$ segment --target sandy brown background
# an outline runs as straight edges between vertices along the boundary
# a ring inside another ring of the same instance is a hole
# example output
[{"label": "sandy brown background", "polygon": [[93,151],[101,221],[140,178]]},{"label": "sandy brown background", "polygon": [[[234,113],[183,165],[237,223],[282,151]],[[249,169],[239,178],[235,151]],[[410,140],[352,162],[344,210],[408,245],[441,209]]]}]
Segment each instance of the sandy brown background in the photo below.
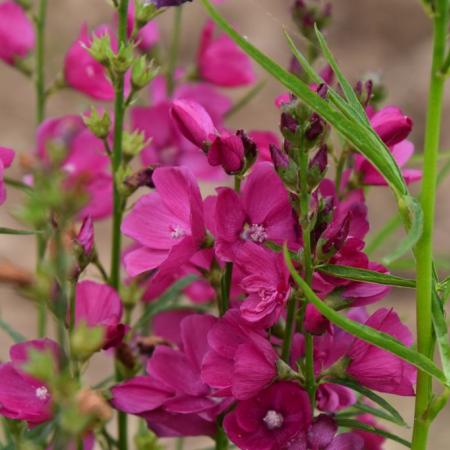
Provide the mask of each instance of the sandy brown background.
[{"label": "sandy brown background", "polygon": [[[421,151],[431,45],[431,27],[421,8],[419,0],[334,0],[334,21],[328,34],[331,46],[346,74],[354,81],[368,72],[378,71],[389,88],[389,103],[399,104],[415,123],[413,137],[418,152]],[[288,60],[288,50],[282,34],[283,25],[295,33],[289,17],[290,0],[227,0],[222,8],[226,16],[256,45],[285,65]],[[27,152],[33,147],[34,127],[34,93],[32,83],[2,63],[0,69],[0,145],[9,146],[20,152]],[[49,80],[60,69],[65,51],[77,35],[81,23],[85,21],[92,26],[110,20],[111,9],[105,0],[49,0],[48,38],[47,47]],[[232,119],[230,126],[276,130],[278,121],[277,112],[273,105],[273,97],[283,91],[278,84],[259,72],[268,82],[261,97]],[[35,329],[34,309],[8,288],[0,285],[0,312],[2,317],[10,321],[26,335],[32,337]],[[34,263],[34,241],[28,238],[0,236],[0,259],[6,258],[31,269]],[[437,213],[436,246],[438,253],[449,260],[450,242],[449,230],[450,220],[448,197],[450,180],[439,189]],[[189,61],[195,53],[199,31],[203,24],[204,15],[199,5],[192,4],[186,7],[181,54],[184,61]],[[374,189],[369,196],[372,226],[375,230],[395,211],[392,199],[385,189]],[[89,99],[70,92],[64,92],[50,99],[48,114],[81,113],[90,103]],[[447,408],[432,428],[429,450],[446,450],[450,448],[450,412]],[[384,303],[397,306],[403,319],[414,327],[414,295],[412,291],[394,291]],[[9,202],[0,209],[0,226],[15,226],[10,213],[19,197],[10,190]],[[96,357],[86,378],[94,380],[110,366],[110,361],[103,357]],[[103,254],[108,257],[108,241],[109,223],[103,222],[97,226],[97,239]],[[442,149],[450,149],[449,98],[447,94],[444,113]],[[413,402],[409,399],[393,399],[410,422],[413,412]],[[0,332],[0,358],[6,358],[10,340]],[[170,28],[170,13],[160,20],[166,37]],[[189,448],[196,449],[209,445],[192,441]],[[404,448],[395,444],[386,444],[385,448],[391,450]],[[409,430],[399,430],[399,434],[408,436]]]}]

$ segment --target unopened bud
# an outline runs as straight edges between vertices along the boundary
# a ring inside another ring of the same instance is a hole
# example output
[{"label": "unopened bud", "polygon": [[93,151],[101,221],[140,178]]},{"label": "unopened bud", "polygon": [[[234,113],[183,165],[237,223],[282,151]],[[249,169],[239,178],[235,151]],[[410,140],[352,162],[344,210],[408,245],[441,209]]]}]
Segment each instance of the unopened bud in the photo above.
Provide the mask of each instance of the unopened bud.
[{"label": "unopened bud", "polygon": [[133,64],[134,58],[133,46],[129,44],[121,44],[121,45],[117,53],[112,56],[111,63],[111,67],[113,72],[118,74],[122,74],[128,71]]},{"label": "unopened bud", "polygon": [[137,91],[145,87],[157,76],[159,72],[159,68],[154,66],[154,61],[148,62],[146,56],[141,56],[135,60],[132,67],[131,76],[131,80],[133,89]]},{"label": "unopened bud", "polygon": [[309,168],[307,176],[308,184],[309,188],[312,190],[317,187],[320,182],[326,174],[327,167],[328,161],[328,150],[326,145],[322,145],[320,148],[311,160],[309,164]]},{"label": "unopened bud", "polygon": [[89,53],[96,61],[105,66],[109,66],[111,59],[114,55],[111,46],[111,40],[109,35],[110,34],[106,33],[99,36],[94,36],[90,45],[87,49]]},{"label": "unopened bud", "polygon": [[109,114],[106,110],[101,114],[97,109],[93,107],[90,112],[90,113],[82,116],[84,123],[93,134],[100,139],[105,139],[109,136],[111,127],[111,119]]},{"label": "unopened bud", "polygon": [[103,327],[89,327],[84,321],[77,324],[70,341],[72,354],[78,361],[87,361],[93,354],[101,349],[103,345],[105,337],[105,331]]}]

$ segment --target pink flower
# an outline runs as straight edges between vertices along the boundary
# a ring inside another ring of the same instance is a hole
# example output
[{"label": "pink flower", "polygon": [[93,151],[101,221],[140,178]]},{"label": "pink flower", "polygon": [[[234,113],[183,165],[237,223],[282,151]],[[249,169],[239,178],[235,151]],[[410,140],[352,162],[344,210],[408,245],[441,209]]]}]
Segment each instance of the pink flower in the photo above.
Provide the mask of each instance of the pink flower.
[{"label": "pink flower", "polygon": [[136,377],[117,386],[112,389],[113,398],[112,403],[115,408],[128,413],[138,415],[146,420],[150,428],[159,436],[184,436],[213,435],[215,431],[215,419],[227,405],[218,401],[209,387],[201,381],[200,376],[201,363],[208,348],[206,338],[208,332],[217,320],[213,317],[208,315],[194,315],[184,318],[181,322],[181,349],[176,349],[165,346],[157,347],[147,365],[147,371],[149,375]]},{"label": "pink flower", "polygon": [[43,382],[29,375],[23,371],[23,367],[29,360],[29,351],[44,352],[50,352],[57,360],[60,355],[60,350],[58,344],[48,339],[37,340],[29,341],[14,345],[10,348],[10,354],[11,362],[0,365],[0,374],[2,381],[0,384],[0,415],[10,419],[26,421],[30,427],[38,425],[51,419],[52,415],[52,403],[51,394],[47,385]]},{"label": "pink flower", "polygon": [[305,441],[307,432],[312,420],[312,413],[307,393],[297,384],[289,382],[277,382],[251,399],[240,401],[234,410],[226,415],[224,421],[224,428],[231,441],[239,448],[247,450],[271,450],[288,449],[291,442],[297,439]]},{"label": "pink flower", "polygon": [[271,145],[278,147],[281,146],[279,137],[274,133],[270,131],[253,130],[249,132],[249,138],[256,144],[258,152],[258,162],[265,161],[272,162],[271,152],[270,149]]},{"label": "pink flower", "polygon": [[[364,442],[363,450],[383,450],[386,438],[377,434],[365,431],[359,429],[355,429],[352,433],[360,437]],[[357,420],[368,425],[375,426],[379,427],[377,423],[374,419],[370,414],[364,414],[357,417]]]},{"label": "pink flower", "polygon": [[162,167],[155,170],[153,177],[156,191],[141,198],[123,222],[121,231],[126,235],[136,240],[140,246],[136,249],[129,252],[124,259],[126,269],[131,276],[135,276],[146,271],[153,269],[170,270],[187,262],[199,249],[205,235],[205,229],[203,213],[203,204],[199,188],[193,175],[185,168]]},{"label": "pink flower", "polygon": [[217,85],[227,87],[236,87],[250,84],[255,81],[255,74],[249,57],[241,50],[237,46],[229,37],[223,34],[214,38],[215,27],[212,21],[208,21],[203,30],[198,56],[198,68],[200,77],[204,80]]},{"label": "pink flower", "polygon": [[[354,340],[346,355],[350,360],[347,370],[348,375],[370,389],[393,394],[406,396],[410,396],[414,395],[414,386],[416,379],[416,369],[411,365],[402,360],[398,357],[386,351],[358,339]],[[370,316],[365,325],[395,337],[407,346],[412,346],[413,339],[410,331],[400,320],[397,314],[391,309],[382,308],[378,310]]]},{"label": "pink flower", "polygon": [[208,341],[209,349],[203,360],[201,372],[202,380],[212,388],[218,389],[217,395],[226,396],[232,396],[238,399],[247,399],[255,395],[270,384],[276,378],[276,363],[278,356],[270,343],[260,331],[251,328],[241,317],[237,310],[233,309],[227,312],[225,316],[218,320],[208,333]]},{"label": "pink flower", "polygon": [[127,326],[121,323],[123,309],[121,300],[115,290],[107,285],[85,280],[78,283],[76,287],[75,320],[76,325],[83,322],[90,327],[101,327],[104,331],[104,338],[103,349],[117,346],[122,340],[127,331]]},{"label": "pink flower", "polygon": [[0,3],[0,59],[9,64],[14,64],[16,60],[27,56],[30,51],[35,47],[35,36],[33,24],[25,12],[15,1],[8,0]]},{"label": "pink flower", "polygon": [[[362,438],[356,434],[349,432],[336,435],[338,428],[331,416],[320,414],[314,421],[314,422],[308,431],[308,449],[313,450],[362,450],[366,449]],[[294,445],[292,450],[301,450]],[[303,448],[306,450],[306,446]]]},{"label": "pink flower", "polygon": [[84,255],[89,256],[92,252],[94,248],[94,230],[92,218],[90,216],[86,216],[82,223],[81,227],[75,239],[76,243],[82,248]]},{"label": "pink flower", "polygon": [[286,305],[290,290],[289,280],[290,276],[289,272],[285,265],[282,253],[276,254],[268,250],[256,245],[247,245],[238,253],[236,262],[243,274],[240,284],[243,289],[248,295],[240,308],[243,319],[244,319],[263,328],[269,328],[275,324],[284,310]]},{"label": "pink flower", "polygon": [[0,205],[4,203],[6,199],[6,188],[4,182],[4,170],[10,167],[15,157],[15,152],[8,148],[0,147]]},{"label": "pink flower", "polygon": [[244,157],[245,149],[241,137],[224,132],[215,138],[208,152],[208,162],[213,166],[222,166],[226,173],[231,174],[239,173],[244,168]]},{"label": "pink flower", "polygon": [[214,136],[217,132],[217,131],[211,118],[205,109],[199,104],[195,102],[187,100],[175,100],[172,104],[171,111],[171,115],[181,133],[191,142],[196,146],[200,148],[204,148],[210,140],[210,136]]},{"label": "pink flower", "polygon": [[[370,117],[370,121],[373,128],[384,142],[390,149],[394,158],[401,169],[405,180],[408,184],[417,181],[421,179],[422,173],[420,170],[410,169],[402,169],[412,156],[414,152],[414,145],[406,139],[412,128],[412,120],[403,114],[399,108],[392,106],[388,106],[375,113]],[[355,157],[355,170],[359,175],[363,184],[370,185],[387,185],[386,181],[370,162],[361,155],[357,154]]]},{"label": "pink flower", "polygon": [[251,244],[262,245],[268,240],[279,244],[295,242],[296,232],[294,219],[287,192],[278,176],[269,162],[256,164],[253,170],[246,180],[240,194],[229,188],[219,188],[218,193],[215,212],[216,242],[216,252],[223,259],[229,261],[234,259],[241,248],[245,245]]},{"label": "pink flower", "polygon": [[[152,20],[138,30],[136,39],[138,48],[143,52],[147,52],[153,48],[159,41],[160,37],[160,30],[158,24],[155,20]],[[135,22],[135,7],[134,2],[129,3],[128,20],[128,38],[133,34]],[[116,23],[117,21],[117,15],[116,17]]]},{"label": "pink flower", "polygon": [[341,410],[349,407],[356,403],[357,399],[355,394],[352,390],[340,385],[328,383],[321,383],[318,388],[317,393],[317,408],[322,411],[334,413]]},{"label": "pink flower", "polygon": [[[66,82],[74,89],[79,91],[94,99],[99,100],[110,101],[114,99],[114,89],[112,84],[107,76],[106,69],[97,61],[91,56],[86,48],[91,45],[92,39],[89,35],[87,24],[83,24],[81,28],[79,36],[69,49],[66,55],[64,65],[64,73]],[[106,33],[113,36],[107,26],[101,26],[94,31],[94,35],[101,36]]]},{"label": "pink flower", "polygon": [[65,151],[61,164],[61,169],[67,174],[66,186],[69,190],[74,185],[79,186],[81,182],[88,198],[87,204],[79,213],[80,219],[90,215],[94,220],[104,218],[112,212],[112,178],[109,172],[109,158],[105,153],[103,143],[88,130],[79,116],[70,115],[57,118],[46,119],[39,127],[37,133],[37,145],[36,152],[38,157],[46,164],[50,164],[52,148]]}]

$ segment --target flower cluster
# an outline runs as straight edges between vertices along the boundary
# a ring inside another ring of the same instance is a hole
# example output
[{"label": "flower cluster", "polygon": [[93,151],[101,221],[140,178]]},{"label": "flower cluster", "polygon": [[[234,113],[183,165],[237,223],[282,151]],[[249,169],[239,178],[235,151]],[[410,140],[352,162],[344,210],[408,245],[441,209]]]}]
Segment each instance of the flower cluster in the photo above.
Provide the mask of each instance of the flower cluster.
[{"label": "flower cluster", "polygon": [[[385,405],[378,393],[415,396],[416,368],[396,354],[370,342],[371,333],[408,350],[414,337],[393,309],[382,303],[391,288],[378,280],[390,270],[372,258],[365,249],[369,226],[366,194],[370,186],[387,186],[386,178],[358,147],[348,142],[335,144],[332,124],[292,93],[282,94],[274,101],[280,116],[279,130],[231,129],[226,122],[235,109],[230,89],[253,87],[257,78],[250,58],[209,20],[203,26],[193,66],[179,68],[175,61],[161,62],[157,16],[190,0],[131,1],[124,17],[119,0],[115,18],[91,30],[86,23],[65,55],[63,75],[44,93],[46,97],[64,86],[104,105],[83,114],[47,118],[38,125],[34,154],[23,160],[23,180],[12,183],[3,173],[13,162],[15,151],[0,146],[0,205],[6,200],[5,184],[19,185],[29,196],[18,216],[36,231],[41,248],[37,274],[26,286],[26,294],[54,315],[58,324],[58,343],[48,339],[26,340],[12,332],[18,342],[10,348],[10,361],[0,365],[0,415],[39,429],[46,448],[93,448],[95,441],[116,445],[105,426],[115,408],[121,424],[117,448],[126,449],[123,414],[135,415],[148,426],[134,437],[138,449],[158,448],[156,438],[208,436],[216,440],[216,449],[224,439],[245,450],[381,450],[386,433],[377,424],[378,417],[391,417],[371,402]],[[382,106],[374,94],[372,82],[359,82],[353,92],[364,117],[364,129],[393,159],[407,184],[421,180],[421,171],[405,167],[415,150],[408,138],[414,123],[396,106]],[[0,2],[0,59],[20,69],[34,46],[34,31],[23,2]],[[315,23],[323,29],[330,20],[330,6],[297,0],[291,11],[300,32],[312,39]],[[329,103],[337,78],[330,65],[320,70],[321,83],[312,83],[298,60],[290,66],[292,76],[304,82],[313,99]],[[116,376],[87,389],[83,376],[90,360],[99,352],[115,357]],[[108,275],[96,246],[94,223],[113,216],[112,267]],[[335,325],[333,313],[367,334],[349,334],[348,327]],[[90,268],[98,269],[103,281],[94,280]],[[215,184],[205,196],[204,180]],[[136,102],[145,88],[148,102]],[[32,440],[23,429],[19,439]],[[311,288],[302,289],[298,276]],[[311,64],[319,57],[312,51]]]}]

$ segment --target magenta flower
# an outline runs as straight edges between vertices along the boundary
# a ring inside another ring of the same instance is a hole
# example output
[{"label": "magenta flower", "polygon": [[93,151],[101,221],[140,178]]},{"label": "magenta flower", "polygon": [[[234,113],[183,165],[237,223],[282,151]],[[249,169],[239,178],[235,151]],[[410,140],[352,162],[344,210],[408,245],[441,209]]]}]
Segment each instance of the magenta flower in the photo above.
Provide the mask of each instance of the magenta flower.
[{"label": "magenta flower", "polygon": [[9,64],[14,64],[17,59],[26,57],[35,45],[35,36],[33,24],[25,12],[15,1],[8,0],[0,3],[0,59]]},{"label": "magenta flower", "polygon": [[[403,114],[399,108],[392,106],[387,106],[370,116],[371,125],[383,141],[390,149],[394,158],[401,169],[405,180],[408,184],[417,181],[421,179],[422,173],[420,170],[410,169],[404,169],[404,167],[414,153],[414,145],[406,139],[411,131],[413,123],[411,119]],[[355,164],[354,169],[359,175],[363,184],[370,185],[388,185],[383,177],[370,162],[361,155],[357,154],[355,157]]]},{"label": "magenta flower", "polygon": [[289,382],[277,382],[251,399],[240,401],[234,410],[226,415],[224,421],[224,428],[231,441],[240,449],[251,450],[271,450],[288,449],[291,441],[300,440],[306,441],[306,433],[312,421],[312,413],[307,393],[297,384]]},{"label": "magenta flower", "polygon": [[290,289],[289,281],[290,275],[289,271],[285,265],[283,256],[280,252],[276,254],[262,247],[255,245],[247,245],[237,254],[236,263],[243,274],[240,284],[243,289],[248,295],[240,307],[242,318],[263,328],[269,328],[275,324],[284,310],[289,295]]},{"label": "magenta flower", "polygon": [[76,324],[83,322],[90,327],[101,327],[104,331],[104,336],[103,349],[106,349],[117,346],[122,340],[127,331],[127,326],[121,323],[123,309],[121,300],[116,291],[107,285],[85,280],[78,283],[76,287],[75,320]]},{"label": "magenta flower", "polygon": [[[172,105],[171,99],[167,98],[165,80],[161,77],[157,77],[151,84],[151,95],[153,104],[149,107],[135,106],[131,111],[131,119],[133,128],[143,131],[147,139],[151,140],[150,145],[141,152],[141,158],[144,165],[179,165],[188,167],[196,177],[208,180],[212,179],[223,178],[223,173],[221,169],[212,168],[202,152],[193,144],[182,135],[171,115],[170,110]],[[192,101],[198,103],[207,111],[215,126],[222,126],[224,115],[231,106],[231,100],[223,94],[218,92],[214,87],[205,83],[184,83],[177,87],[173,95],[173,99]]]},{"label": "magenta flower", "polygon": [[60,350],[58,344],[48,339],[37,340],[29,341],[14,345],[10,348],[10,354],[11,362],[0,365],[0,374],[2,381],[0,384],[0,415],[10,419],[27,421],[29,428],[38,425],[51,419],[52,415],[52,404],[51,393],[45,383],[27,374],[23,370],[23,365],[29,361],[29,351],[44,352],[49,351],[58,360],[60,356]]},{"label": "magenta flower", "polygon": [[216,244],[216,252],[223,259],[229,261],[234,259],[243,246],[250,244],[262,245],[267,241],[271,241],[281,245],[286,241],[290,243],[295,242],[296,232],[294,219],[287,191],[270,163],[265,162],[256,164],[253,170],[246,180],[240,194],[229,188],[219,188],[218,193],[215,212]]},{"label": "magenta flower", "polygon": [[356,403],[357,399],[355,394],[352,390],[340,385],[329,383],[321,383],[318,388],[316,397],[317,403],[317,408],[321,411],[334,413],[347,408]]},{"label": "magenta flower", "polygon": [[195,102],[187,100],[175,100],[172,105],[171,110],[171,114],[173,119],[181,133],[191,142],[196,146],[203,149],[213,138],[217,131],[211,118],[205,109],[199,104]]},{"label": "magenta flower", "polygon": [[[106,69],[90,55],[86,47],[90,46],[92,42],[92,38],[90,37],[87,25],[83,24],[77,39],[67,51],[64,64],[64,73],[66,82],[74,89],[79,91],[96,100],[110,101],[114,99],[114,89],[112,84],[107,76]],[[94,31],[94,35],[100,36],[106,33],[113,39],[113,35],[107,26],[101,26]]]},{"label": "magenta flower", "polygon": [[[351,360],[346,370],[349,375],[360,383],[374,390],[404,396],[410,396],[414,395],[414,385],[416,381],[416,369],[411,365],[402,360],[398,357],[386,351],[355,338],[346,355]],[[369,317],[365,324],[377,330],[391,335],[399,340],[407,346],[411,346],[413,342],[412,334],[409,330],[400,320],[397,314],[391,309],[381,308]]]},{"label": "magenta flower", "polygon": [[68,189],[72,186],[82,184],[88,199],[87,203],[79,213],[80,219],[90,215],[94,220],[104,218],[112,212],[112,178],[109,172],[109,158],[105,153],[103,143],[88,130],[79,116],[68,115],[58,118],[47,119],[39,127],[37,133],[37,145],[36,152],[38,157],[46,164],[50,164],[50,158],[52,146],[65,151],[66,157],[62,159],[61,168],[67,175],[66,184]]},{"label": "magenta flower", "polygon": [[209,387],[201,381],[200,374],[201,363],[208,348],[206,337],[209,331],[216,321],[214,317],[207,315],[194,315],[184,318],[181,322],[181,349],[176,349],[166,346],[157,347],[147,365],[147,371],[149,375],[137,377],[114,387],[112,391],[113,396],[112,403],[115,408],[128,413],[138,415],[146,420],[150,428],[160,437],[208,435],[212,436],[215,432],[215,419],[228,404],[219,401]]},{"label": "magenta flower", "polygon": [[205,235],[205,229],[203,213],[203,204],[199,188],[193,175],[185,168],[162,167],[155,170],[153,177],[156,191],[141,198],[136,204],[131,212],[124,220],[122,226],[122,232],[139,243],[140,247],[129,252],[124,259],[126,269],[131,276],[135,276],[146,271],[157,268],[168,270],[178,267],[187,262],[199,250]]},{"label": "magenta flower", "polygon": [[94,228],[92,219],[90,216],[86,216],[82,223],[81,227],[75,239],[76,242],[82,249],[85,256],[91,255],[94,248]]},{"label": "magenta flower", "polygon": [[203,360],[201,372],[202,380],[211,387],[218,390],[217,394],[223,396],[232,396],[238,399],[245,400],[255,395],[263,389],[271,384],[276,377],[276,363],[278,356],[270,343],[261,332],[250,327],[241,317],[237,310],[231,309],[222,318],[217,321],[208,334],[208,341],[209,349]]},{"label": "magenta flower", "polygon": [[241,137],[224,132],[215,138],[208,152],[208,161],[211,166],[222,166],[227,174],[235,174],[240,172],[244,166],[244,157],[245,149]]},{"label": "magenta flower", "polygon": [[[139,49],[143,52],[148,52],[159,42],[160,38],[160,31],[157,21],[152,20],[138,30],[136,38],[137,45]],[[128,20],[127,29],[129,39],[132,35],[134,30],[135,20],[135,7],[134,2],[129,3]],[[116,23],[117,21],[117,15],[116,17]]]},{"label": "magenta flower", "polygon": [[241,50],[237,46],[229,37],[223,34],[215,38],[214,35],[215,27],[213,21],[208,21],[203,30],[198,56],[198,69],[200,77],[204,80],[219,86],[230,87],[236,87],[250,84],[255,81],[255,74],[249,57]]},{"label": "magenta flower", "polygon": [[4,170],[10,167],[15,157],[15,152],[8,148],[0,147],[0,205],[4,203],[6,199],[6,188],[4,182]]},{"label": "magenta flower", "polygon": [[[321,414],[314,421],[314,422],[308,431],[308,449],[313,450],[367,450],[361,437],[354,433],[350,432],[336,435],[338,428],[333,419],[329,416]],[[297,447],[294,445],[291,450],[302,450],[302,448]],[[306,445],[304,448],[306,450]]]},{"label": "magenta flower", "polygon": [[[364,450],[382,450],[385,448],[384,445],[386,438],[377,434],[362,430],[358,429],[354,429],[352,433],[358,436],[363,440],[364,444],[363,446]],[[361,422],[371,426],[376,426],[380,428],[378,424],[370,414],[364,414],[355,418]]]}]

